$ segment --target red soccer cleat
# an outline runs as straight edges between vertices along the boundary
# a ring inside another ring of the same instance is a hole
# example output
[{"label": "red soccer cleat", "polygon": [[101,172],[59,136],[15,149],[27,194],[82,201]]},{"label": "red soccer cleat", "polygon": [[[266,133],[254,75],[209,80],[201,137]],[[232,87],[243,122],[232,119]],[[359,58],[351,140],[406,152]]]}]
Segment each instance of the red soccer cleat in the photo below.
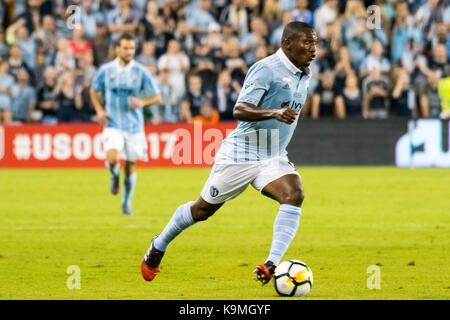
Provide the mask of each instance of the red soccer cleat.
[{"label": "red soccer cleat", "polygon": [[152,281],[156,276],[159,271],[159,267],[154,268],[150,268],[145,261],[144,259],[141,264],[141,273],[145,281]]},{"label": "red soccer cleat", "polygon": [[154,240],[158,237],[154,236],[151,242],[150,247],[145,255],[143,260],[141,264],[141,273],[145,281],[151,281],[155,278],[159,271],[159,266],[163,256],[165,252],[161,251],[153,247]]},{"label": "red soccer cleat", "polygon": [[257,281],[261,281],[263,285],[267,284],[271,279],[273,275],[275,270],[275,266],[271,261],[267,261],[265,264],[261,264],[257,266],[253,272],[254,273],[256,274],[256,279]]}]

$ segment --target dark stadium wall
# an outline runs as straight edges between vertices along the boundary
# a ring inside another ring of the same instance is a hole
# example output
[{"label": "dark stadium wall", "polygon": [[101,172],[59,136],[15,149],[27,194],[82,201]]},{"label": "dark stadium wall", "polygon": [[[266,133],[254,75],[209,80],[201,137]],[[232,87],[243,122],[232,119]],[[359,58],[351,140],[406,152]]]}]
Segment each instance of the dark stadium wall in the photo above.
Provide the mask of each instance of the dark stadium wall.
[{"label": "dark stadium wall", "polygon": [[318,121],[307,120],[300,121],[288,149],[290,160],[299,166],[347,166],[396,165],[400,167],[414,166],[419,167],[450,167],[449,134],[449,121],[433,119],[416,121],[412,133],[408,134],[408,121],[404,119],[374,120],[350,120],[338,121],[331,119]]},{"label": "dark stadium wall", "polygon": [[330,165],[342,165],[346,166],[363,165],[395,165],[395,147],[398,140],[407,130],[407,123],[404,119],[378,120],[349,120],[339,121],[332,119],[328,120],[306,120],[300,121],[292,140],[288,148],[288,155],[291,161],[298,165],[317,165],[321,166]]}]

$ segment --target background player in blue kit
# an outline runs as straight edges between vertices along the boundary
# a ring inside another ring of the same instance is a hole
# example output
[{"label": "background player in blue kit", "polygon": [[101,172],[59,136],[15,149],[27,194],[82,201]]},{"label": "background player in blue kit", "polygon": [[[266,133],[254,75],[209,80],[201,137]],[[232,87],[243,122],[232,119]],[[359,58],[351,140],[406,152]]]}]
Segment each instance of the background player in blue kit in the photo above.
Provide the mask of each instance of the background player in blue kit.
[{"label": "background player in blue kit", "polygon": [[288,161],[286,148],[295,129],[301,109],[305,102],[310,78],[309,64],[315,58],[317,35],[308,24],[301,22],[290,22],[284,29],[282,36],[282,46],[276,53],[256,63],[249,69],[240,95],[233,111],[234,117],[239,120],[238,126],[224,141],[216,156],[214,165],[200,196],[196,201],[184,204],[177,208],[171,219],[161,234],[154,237],[141,265],[141,273],[145,280],[150,281],[158,274],[161,260],[170,242],[185,229],[199,221],[205,220],[212,215],[226,202],[234,198],[244,191],[249,184],[267,196],[272,198],[280,203],[280,208],[274,223],[272,244],[269,255],[264,264],[258,265],[255,270],[258,279],[264,284],[270,281],[275,269],[295,235],[298,228],[304,194],[300,176],[293,165]]},{"label": "background player in blue kit", "polygon": [[[104,149],[106,153],[106,165],[111,174],[110,188],[113,195],[119,192],[120,155],[122,151],[125,155],[124,173],[124,189],[122,201],[122,214],[131,215],[131,200],[136,183],[137,176],[134,170],[136,160],[147,161],[147,144],[144,129],[143,107],[147,105],[162,104],[162,99],[149,71],[133,59],[136,51],[136,42],[133,35],[124,32],[119,38],[116,44],[117,59],[101,66],[93,82],[90,92],[91,100],[96,111],[99,124],[104,125],[103,137]],[[99,93],[103,94],[105,108],[101,105]]]}]

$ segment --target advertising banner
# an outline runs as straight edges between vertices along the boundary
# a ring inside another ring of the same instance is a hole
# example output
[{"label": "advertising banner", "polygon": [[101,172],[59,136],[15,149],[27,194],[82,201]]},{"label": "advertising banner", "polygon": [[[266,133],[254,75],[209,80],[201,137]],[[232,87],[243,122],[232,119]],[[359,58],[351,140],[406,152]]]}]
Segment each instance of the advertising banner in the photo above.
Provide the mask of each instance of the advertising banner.
[{"label": "advertising banner", "polygon": [[418,120],[416,121],[410,121],[408,127],[408,132],[403,135],[398,141],[396,145],[396,165],[399,167],[450,167],[450,152],[449,148],[450,134],[450,121],[432,120]]},{"label": "advertising banner", "polygon": [[[104,128],[95,124],[66,124],[64,125],[38,125],[0,126],[0,167],[17,168],[32,168],[47,167],[51,168],[70,167],[104,167],[105,155],[103,149],[102,132]],[[139,167],[202,166],[211,166],[214,162],[214,156],[226,135],[236,127],[237,123],[229,122],[210,126],[199,124],[175,124],[145,125],[145,131],[148,147],[148,162],[139,162]]]}]

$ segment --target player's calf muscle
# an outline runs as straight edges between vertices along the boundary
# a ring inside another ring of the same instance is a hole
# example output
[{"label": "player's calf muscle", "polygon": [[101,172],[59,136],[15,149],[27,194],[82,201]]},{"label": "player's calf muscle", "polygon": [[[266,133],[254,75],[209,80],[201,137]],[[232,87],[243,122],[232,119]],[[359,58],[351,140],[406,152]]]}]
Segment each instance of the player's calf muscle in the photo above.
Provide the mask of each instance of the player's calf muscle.
[{"label": "player's calf muscle", "polygon": [[194,220],[197,221],[204,221],[206,220],[215,213],[216,210],[212,208],[198,208],[192,207],[191,209],[191,213]]},{"label": "player's calf muscle", "polygon": [[129,176],[134,173],[135,164],[134,162],[125,161],[124,170],[125,175]]}]

